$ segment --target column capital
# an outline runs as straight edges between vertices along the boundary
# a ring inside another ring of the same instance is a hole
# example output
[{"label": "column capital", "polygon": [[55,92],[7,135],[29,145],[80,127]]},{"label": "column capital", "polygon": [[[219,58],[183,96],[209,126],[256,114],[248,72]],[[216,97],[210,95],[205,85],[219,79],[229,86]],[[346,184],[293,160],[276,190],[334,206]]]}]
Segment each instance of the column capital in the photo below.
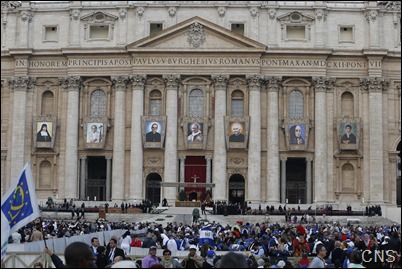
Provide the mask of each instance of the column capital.
[{"label": "column capital", "polygon": [[138,75],[129,76],[129,79],[132,84],[132,89],[135,90],[144,90],[146,83],[146,75],[142,75],[136,74]]},{"label": "column capital", "polygon": [[379,77],[366,77],[368,78],[363,78],[360,80],[360,84],[364,90],[368,90],[370,92],[379,92],[381,93],[382,91],[387,89],[389,85],[389,81],[387,78]]},{"label": "column capital", "polygon": [[110,155],[106,155],[105,158],[107,160],[112,160],[112,157],[114,156]]},{"label": "column capital", "polygon": [[206,157],[205,155],[205,159],[207,160],[207,163],[211,161],[212,160],[212,156],[207,155]]},{"label": "column capital", "polygon": [[281,156],[280,159],[282,162],[286,162],[287,161],[287,157],[285,156]]},{"label": "column capital", "polygon": [[221,74],[217,75],[212,75],[211,77],[213,81],[215,87],[215,91],[219,90],[223,90],[226,91],[227,86],[229,78],[229,75]]},{"label": "column capital", "polygon": [[116,92],[117,91],[126,91],[127,87],[128,82],[129,84],[130,78],[129,76],[112,76],[111,79],[113,84],[114,84]]},{"label": "column capital", "polygon": [[267,86],[267,91],[270,92],[278,92],[282,81],[282,77],[278,76],[265,76],[265,78],[264,79]]},{"label": "column capital", "polygon": [[74,9],[70,10],[70,19],[73,21],[78,21],[80,17],[81,10],[79,9]]},{"label": "column capital", "polygon": [[20,12],[20,15],[21,21],[26,22],[31,22],[33,17],[33,12],[29,10],[24,10]]},{"label": "column capital", "polygon": [[181,161],[185,161],[186,160],[186,156],[179,156],[179,160]]},{"label": "column capital", "polygon": [[366,9],[365,15],[364,13],[367,22],[369,23],[371,21],[373,23],[377,20],[378,14],[378,10],[374,9],[368,9],[367,11]]},{"label": "column capital", "polygon": [[259,91],[261,90],[261,86],[264,80],[264,76],[260,74],[253,74],[251,75],[246,75],[246,78],[249,88],[250,91]]},{"label": "column capital", "polygon": [[170,74],[164,74],[163,77],[167,90],[177,90],[177,89],[179,86],[181,79],[180,75]]},{"label": "column capital", "polygon": [[316,92],[325,92],[328,90],[332,90],[335,85],[335,80],[334,78],[326,77],[313,77],[312,81]]},{"label": "column capital", "polygon": [[31,89],[32,89],[36,82],[36,78],[27,76],[17,76],[10,78],[8,81],[8,83],[12,91],[27,91]]},{"label": "column capital", "polygon": [[86,160],[87,158],[87,156],[85,155],[81,155],[79,156],[80,160]]},{"label": "column capital", "polygon": [[314,157],[308,156],[310,157],[306,157],[306,162],[312,162],[314,159]]},{"label": "column capital", "polygon": [[6,160],[7,158],[7,156],[3,155],[1,155],[1,160]]},{"label": "column capital", "polygon": [[68,91],[76,91],[78,92],[81,88],[82,84],[82,80],[80,76],[70,76],[66,77],[63,77],[59,78],[59,81],[62,87]]}]

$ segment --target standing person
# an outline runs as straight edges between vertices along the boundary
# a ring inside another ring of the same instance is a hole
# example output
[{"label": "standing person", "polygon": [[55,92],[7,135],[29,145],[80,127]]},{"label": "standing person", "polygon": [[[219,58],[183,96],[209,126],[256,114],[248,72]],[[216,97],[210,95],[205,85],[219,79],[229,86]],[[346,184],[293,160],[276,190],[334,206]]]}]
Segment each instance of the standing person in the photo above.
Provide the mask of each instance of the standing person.
[{"label": "standing person", "polygon": [[152,123],[150,133],[149,131],[146,135],[146,142],[161,142],[161,134],[156,131],[159,129],[159,125],[156,123]]},{"label": "standing person", "polygon": [[348,124],[345,127],[345,134],[343,135],[341,140],[343,144],[356,144],[356,137],[352,132],[352,126]]},{"label": "standing person", "polygon": [[324,259],[327,253],[325,246],[322,244],[320,244],[316,246],[316,251],[317,255],[311,262],[309,268],[325,268],[326,266],[325,259]]},{"label": "standing person", "polygon": [[100,133],[99,133],[97,125],[93,124],[91,127],[91,132],[88,131],[87,134],[87,143],[100,143]]},{"label": "standing person", "polygon": [[152,268],[150,267],[156,264],[160,264],[158,257],[156,256],[157,250],[156,246],[151,246],[149,249],[149,254],[142,259],[142,268]]},{"label": "standing person", "polygon": [[305,142],[302,136],[302,129],[300,125],[292,125],[290,129],[290,144],[304,144]]},{"label": "standing person", "polygon": [[126,256],[130,254],[131,238],[130,231],[127,231],[122,235],[121,240],[121,247],[123,250]]},{"label": "standing person", "polygon": [[232,126],[232,133],[233,133],[229,138],[229,142],[244,142],[245,137],[244,136],[241,132],[242,130],[241,125],[238,123],[234,123]]},{"label": "standing person", "polygon": [[109,260],[109,264],[113,262],[114,258],[114,257],[118,256],[122,256],[124,260],[125,256],[125,254],[123,250],[122,249],[117,247],[117,241],[115,238],[111,238],[109,242],[109,244],[110,248],[107,250],[106,255],[108,256]]},{"label": "standing person", "polygon": [[196,123],[192,123],[191,126],[191,130],[192,132],[189,136],[188,134],[187,141],[190,143],[202,143],[203,141],[203,137],[200,124]]},{"label": "standing person", "polygon": [[198,220],[200,217],[199,209],[198,208],[194,208],[192,213],[193,219],[193,223],[199,222],[198,221]]},{"label": "standing person", "polygon": [[165,249],[163,252],[163,257],[161,261],[161,263],[164,267],[165,268],[182,268],[182,267],[179,261],[171,257],[171,252],[169,249]]},{"label": "standing person", "polygon": [[181,264],[183,267],[184,268],[202,268],[204,260],[201,256],[197,255],[196,250],[197,252],[197,247],[194,245],[190,245],[189,252],[189,254],[182,260]]},{"label": "standing person", "polygon": [[206,201],[204,200],[201,205],[201,209],[202,213],[200,214],[206,215]]},{"label": "standing person", "polygon": [[48,131],[48,127],[45,123],[41,125],[41,128],[39,132],[38,130],[37,137],[37,141],[40,142],[51,142],[51,136]]}]

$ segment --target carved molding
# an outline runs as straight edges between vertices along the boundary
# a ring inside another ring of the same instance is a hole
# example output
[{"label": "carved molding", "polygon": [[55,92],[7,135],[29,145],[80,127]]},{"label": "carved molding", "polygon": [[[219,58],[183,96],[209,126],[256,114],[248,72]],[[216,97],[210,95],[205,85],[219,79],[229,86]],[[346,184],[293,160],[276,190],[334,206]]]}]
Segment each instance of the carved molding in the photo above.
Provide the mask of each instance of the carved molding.
[{"label": "carved molding", "polygon": [[161,163],[161,159],[159,157],[151,156],[153,157],[148,157],[147,160],[148,164],[153,165],[157,165]]},{"label": "carved molding", "polygon": [[165,82],[167,89],[176,90],[179,86],[181,79],[180,75],[168,74],[166,74],[162,76]]},{"label": "carved molding", "polygon": [[114,83],[115,89],[116,91],[120,90],[121,91],[126,91],[127,86],[128,82],[129,84],[130,78],[129,76],[112,76],[111,78],[113,85]]},{"label": "carved molding", "polygon": [[254,18],[256,18],[258,15],[260,11],[258,7],[250,7],[250,15]]},{"label": "carved molding", "polygon": [[378,1],[377,5],[387,10],[387,11],[391,10],[396,11],[401,11],[401,5],[400,1]]},{"label": "carved molding", "polygon": [[246,75],[246,78],[249,88],[250,91],[260,91],[261,87],[262,84],[264,80],[264,76],[259,74],[254,74],[252,75]]},{"label": "carved molding", "polygon": [[134,76],[129,76],[129,79],[132,84],[132,89],[135,90],[144,90],[146,83],[146,75],[132,75]]},{"label": "carved molding", "polygon": [[137,15],[139,18],[139,20],[141,20],[145,12],[145,7],[137,7],[136,11]]},{"label": "carved molding", "polygon": [[188,36],[187,40],[190,45],[196,48],[200,47],[205,41],[206,37],[203,27],[200,23],[196,22],[191,25],[190,25],[189,29]]},{"label": "carved molding", "polygon": [[211,78],[213,81],[215,88],[215,90],[226,90],[228,84],[229,76],[230,75],[226,75],[220,74],[222,75],[212,75]]},{"label": "carved molding", "polygon": [[385,78],[381,77],[374,77],[372,78],[362,78],[360,81],[360,83],[362,87],[364,90],[368,90],[370,92],[382,92],[382,91],[387,89],[389,85],[389,80]]},{"label": "carved molding", "polygon": [[317,21],[322,22],[320,21],[324,21],[325,23],[327,16],[327,11],[325,10],[319,9],[315,11],[315,14]]},{"label": "carved molding", "polygon": [[276,18],[276,9],[268,9],[268,14],[270,19],[273,20]]},{"label": "carved molding", "polygon": [[33,17],[33,12],[26,10],[22,11],[21,12],[21,19],[23,22],[27,22],[25,21],[31,22]]},{"label": "carved molding", "polygon": [[219,17],[222,18],[225,16],[226,11],[226,7],[220,6],[222,7],[218,7],[217,9]]},{"label": "carved molding", "polygon": [[67,77],[63,77],[59,78],[59,81],[62,87],[67,90],[70,91],[78,91],[80,90],[82,85],[82,81],[81,77],[77,76],[69,76]]},{"label": "carved molding", "polygon": [[12,92],[13,91],[27,91],[33,88],[36,82],[36,78],[32,77],[24,76],[15,76],[17,77],[13,77],[8,80],[8,84]]},{"label": "carved molding", "polygon": [[70,19],[74,21],[78,21],[79,20],[81,11],[77,9],[73,9],[75,10],[71,10],[70,13]]},{"label": "carved molding", "polygon": [[169,16],[172,18],[174,18],[175,17],[177,12],[177,8],[175,7],[169,7],[168,12]]},{"label": "carved molding", "polygon": [[92,12],[82,17],[81,20],[86,22],[89,23],[97,23],[112,22],[117,20],[119,18],[116,16],[103,12]]},{"label": "carved molding", "polygon": [[127,9],[125,8],[120,8],[119,11],[119,17],[122,21],[123,20],[126,18],[127,13]]},{"label": "carved molding", "polygon": [[279,89],[282,82],[282,77],[274,76],[265,76],[265,81],[267,85],[267,91],[270,92],[278,92]]},{"label": "carved molding", "polygon": [[1,8],[2,10],[5,9],[15,10],[16,8],[21,7],[21,1],[1,1]]},{"label": "carved molding", "polygon": [[313,84],[316,92],[324,92],[328,90],[332,90],[334,88],[336,80],[334,78],[326,77],[313,77]]},{"label": "carved molding", "polygon": [[373,24],[377,19],[378,15],[378,11],[376,10],[369,10],[365,12],[365,17],[367,22],[369,23],[371,21]]}]

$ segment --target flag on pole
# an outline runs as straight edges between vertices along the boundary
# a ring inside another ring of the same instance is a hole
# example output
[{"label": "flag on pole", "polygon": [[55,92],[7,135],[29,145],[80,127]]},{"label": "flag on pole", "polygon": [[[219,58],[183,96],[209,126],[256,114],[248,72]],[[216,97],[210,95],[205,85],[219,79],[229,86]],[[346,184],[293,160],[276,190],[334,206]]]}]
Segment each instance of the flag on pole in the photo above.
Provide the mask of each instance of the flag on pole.
[{"label": "flag on pole", "polygon": [[40,216],[40,213],[36,196],[34,182],[33,183],[32,173],[29,162],[26,163],[18,179],[11,183],[10,187],[1,200],[1,259],[2,261],[6,253],[8,242],[8,238],[12,233]]}]

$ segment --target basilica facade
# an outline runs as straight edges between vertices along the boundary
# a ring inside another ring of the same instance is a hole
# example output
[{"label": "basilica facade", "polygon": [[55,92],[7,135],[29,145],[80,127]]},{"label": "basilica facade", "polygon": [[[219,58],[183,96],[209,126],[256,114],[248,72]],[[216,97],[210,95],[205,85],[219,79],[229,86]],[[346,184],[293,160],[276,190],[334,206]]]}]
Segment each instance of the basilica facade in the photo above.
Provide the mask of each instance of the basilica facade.
[{"label": "basilica facade", "polygon": [[207,199],[268,204],[378,204],[395,206],[400,200],[401,82],[401,8],[397,1],[328,2],[324,1],[112,1],[103,2],[81,1],[37,2],[25,1],[2,1],[1,60],[1,192],[5,194],[11,181],[16,179],[25,163],[30,161],[38,198],[139,202],[146,198],[157,204],[165,197],[170,204],[178,199],[179,192],[184,191],[186,199],[199,201]]}]

